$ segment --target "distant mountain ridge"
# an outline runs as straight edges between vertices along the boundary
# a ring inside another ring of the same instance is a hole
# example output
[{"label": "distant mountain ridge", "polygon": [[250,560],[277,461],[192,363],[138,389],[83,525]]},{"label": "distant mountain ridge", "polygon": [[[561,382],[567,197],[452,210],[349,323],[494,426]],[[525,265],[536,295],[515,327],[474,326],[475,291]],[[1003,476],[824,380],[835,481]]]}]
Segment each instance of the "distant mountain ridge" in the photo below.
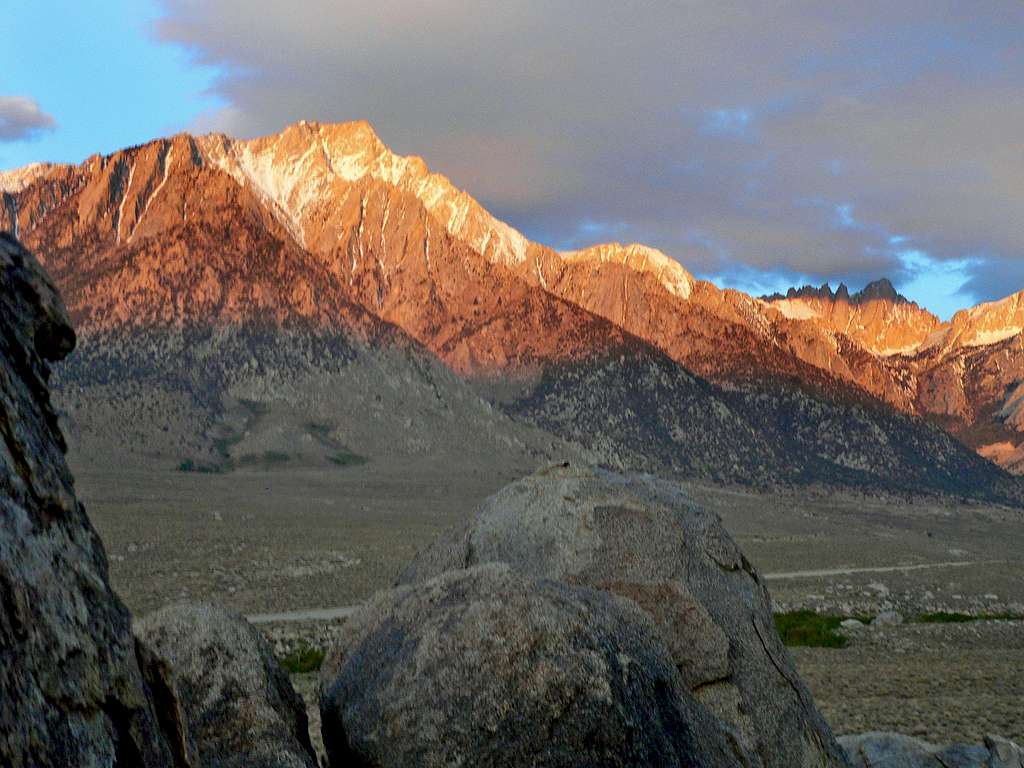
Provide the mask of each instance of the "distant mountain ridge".
[{"label": "distant mountain ridge", "polygon": [[910,303],[907,298],[898,293],[889,279],[884,277],[867,284],[861,291],[851,294],[845,283],[841,282],[836,290],[832,290],[828,281],[817,288],[810,285],[805,285],[799,288],[792,287],[787,290],[786,294],[776,293],[759,297],[764,301],[770,302],[788,299],[820,299],[832,301],[843,301],[853,304],[861,304],[871,301],[887,301],[897,303]]},{"label": "distant mountain ridge", "polygon": [[[397,330],[470,381],[521,381],[527,389],[548,377],[621,356],[640,343],[726,391],[797,390],[831,408],[856,409],[879,398],[903,414],[885,428],[918,434],[925,416],[972,440],[974,426],[997,419],[1003,405],[984,371],[988,352],[1001,348],[1001,377],[1021,365],[1012,337],[978,347],[963,342],[996,336],[995,321],[969,315],[948,327],[882,283],[855,302],[806,295],[769,302],[698,280],[672,258],[650,247],[612,243],[562,254],[525,238],[419,159],[392,154],[367,123],[328,125],[302,122],[272,136],[247,141],[182,134],[86,161],[80,166],[47,166],[1,177],[4,227],[18,233],[52,272],[84,337],[212,324],[235,326],[255,322],[295,328],[338,330],[374,346],[381,324]],[[930,462],[924,453],[865,473],[864,477],[894,477],[913,461]],[[1015,428],[999,420],[999,441],[1018,445]],[[745,468],[732,473],[739,478],[782,476]],[[1004,324],[1016,321],[1015,309],[995,308]],[[975,356],[967,368],[954,361],[967,350]],[[710,398],[703,407],[726,408],[727,399]],[[899,352],[913,342],[924,352]],[[782,461],[765,454],[749,462]],[[829,448],[830,461],[847,461]]]}]

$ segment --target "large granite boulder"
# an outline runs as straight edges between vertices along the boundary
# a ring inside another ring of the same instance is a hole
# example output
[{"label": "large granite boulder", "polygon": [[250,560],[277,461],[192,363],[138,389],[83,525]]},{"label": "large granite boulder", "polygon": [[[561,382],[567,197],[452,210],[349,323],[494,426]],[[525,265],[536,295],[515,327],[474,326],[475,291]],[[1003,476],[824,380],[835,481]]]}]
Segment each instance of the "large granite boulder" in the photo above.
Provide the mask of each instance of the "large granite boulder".
[{"label": "large granite boulder", "polygon": [[293,688],[285,671],[280,667],[267,640],[241,616],[211,605],[185,604],[167,607],[136,622],[135,632],[170,673],[171,679],[182,700],[188,731],[199,755],[196,765],[202,768],[316,768],[317,762],[310,742],[305,704]]},{"label": "large granite boulder", "polygon": [[60,766],[165,766],[188,763],[187,744],[176,739],[173,721],[178,709],[171,690],[161,690],[163,721],[157,715],[153,691],[140,667],[128,611],[110,588],[105,550],[76,495],[64,455],[65,446],[49,396],[47,362],[61,359],[74,348],[75,336],[58,293],[36,260],[11,236],[0,232],[0,765],[10,768]]},{"label": "large granite boulder", "polygon": [[903,734],[888,732],[871,732],[862,734],[840,737],[838,741],[845,751],[853,768],[1024,768],[1024,750],[1013,742],[993,736],[986,737],[984,746],[980,745],[953,744],[941,747]]},{"label": "large granite boulder", "polygon": [[985,737],[985,746],[989,751],[989,762],[986,768],[1024,768],[1024,747],[1012,741],[996,736],[990,735]]},{"label": "large granite boulder", "polygon": [[696,505],[678,485],[643,475],[624,475],[602,470],[559,465],[512,483],[485,501],[465,527],[440,538],[433,546],[420,553],[399,580],[404,584],[417,583],[445,572],[482,563],[503,562],[528,577],[553,579],[613,592],[635,601],[654,619],[682,677],[697,701],[737,732],[745,749],[758,755],[766,767],[845,765],[845,758],[775,631],[766,585],[729,536],[717,516]]},{"label": "large granite boulder", "polygon": [[331,767],[412,768],[423,766],[715,766],[757,765],[756,756],[744,755],[736,736],[700,707],[687,689],[650,619],[632,602],[604,592],[551,581],[536,582],[516,574],[503,564],[491,564],[452,573],[376,596],[347,622],[339,646],[321,670],[322,732]]}]

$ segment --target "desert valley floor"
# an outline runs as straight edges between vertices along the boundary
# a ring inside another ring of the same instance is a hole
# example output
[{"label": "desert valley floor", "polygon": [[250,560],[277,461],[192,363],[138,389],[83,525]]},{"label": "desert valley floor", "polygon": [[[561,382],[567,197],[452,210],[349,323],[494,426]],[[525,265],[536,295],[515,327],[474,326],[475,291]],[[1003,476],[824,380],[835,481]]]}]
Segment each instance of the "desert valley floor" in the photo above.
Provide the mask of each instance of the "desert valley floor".
[{"label": "desert valley floor", "polygon": [[[302,613],[353,606],[391,583],[420,546],[467,517],[486,496],[536,467],[525,464],[469,468],[423,460],[324,468],[241,469],[227,474],[202,474],[140,464],[130,468],[106,466],[71,453],[78,491],[106,545],[113,583],[136,616],[177,600],[210,599],[257,618],[281,653],[302,644],[325,645],[342,618],[302,618]],[[769,493],[693,485],[689,492],[721,515],[730,532],[768,581],[777,612],[807,607],[842,616],[866,616],[892,609],[908,618],[937,611],[1024,615],[1024,512],[977,504],[787,491]],[[851,642],[844,648],[792,648],[799,668],[836,734],[893,729],[940,743],[955,741],[979,742],[987,732],[1024,740],[1024,621],[989,620],[964,623],[917,623],[846,630]],[[315,729],[314,674],[295,680],[311,706]]]}]

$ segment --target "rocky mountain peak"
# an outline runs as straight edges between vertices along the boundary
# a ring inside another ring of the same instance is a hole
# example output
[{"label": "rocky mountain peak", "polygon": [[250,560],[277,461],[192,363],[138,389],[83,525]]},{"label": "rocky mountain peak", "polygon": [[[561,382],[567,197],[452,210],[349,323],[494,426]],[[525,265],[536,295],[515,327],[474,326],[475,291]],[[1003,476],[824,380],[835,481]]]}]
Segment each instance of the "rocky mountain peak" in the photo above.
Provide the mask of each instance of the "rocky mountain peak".
[{"label": "rocky mountain peak", "polygon": [[851,301],[855,303],[862,303],[877,300],[881,300],[902,303],[908,303],[908,299],[897,292],[895,288],[889,279],[883,277],[868,284],[859,292],[851,297]]},{"label": "rocky mountain peak", "polygon": [[467,193],[455,187],[447,177],[431,171],[421,157],[396,155],[382,142],[368,122],[362,121],[338,124],[296,123],[278,134],[247,140],[236,140],[217,134],[198,139],[207,160],[271,203],[281,220],[300,244],[306,245],[318,236],[318,214],[324,206],[341,204],[352,192],[353,185],[369,181],[379,181],[418,198],[430,215],[444,225],[450,235],[470,246],[489,261],[512,266],[524,262],[530,244],[522,234],[492,216]]},{"label": "rocky mountain peak", "polygon": [[884,357],[912,354],[921,347],[940,324],[937,317],[900,294],[886,277],[871,282],[858,292],[851,294],[844,282],[834,291],[827,282],[817,288],[808,285],[798,288],[792,287],[783,295],[778,293],[762,298],[770,310],[778,311],[785,319],[811,321],[829,332],[842,334],[873,354]]},{"label": "rocky mountain peak", "polygon": [[942,325],[925,343],[925,348],[952,349],[966,347],[981,347],[1000,343],[1019,335],[1024,331],[1024,290],[996,301],[982,303],[971,308],[958,311],[949,322]]},{"label": "rocky mountain peak", "polygon": [[671,294],[684,299],[689,298],[695,281],[694,277],[676,260],[657,249],[636,243],[626,245],[616,242],[596,245],[580,250],[561,252],[561,259],[569,264],[591,262],[620,264],[633,271],[653,274]]},{"label": "rocky mountain peak", "polygon": [[[607,243],[562,253],[530,241],[417,157],[394,154],[367,122],[299,122],[276,134],[244,140],[218,134],[196,137],[184,134],[90,159],[78,166],[31,167],[0,177],[0,183],[21,190],[0,195],[0,223],[45,256],[46,266],[67,294],[73,319],[82,331],[260,320],[372,331],[381,322],[394,324],[462,374],[495,373],[581,358],[620,333],[632,334],[703,377],[729,384],[743,377],[786,376],[809,382],[827,376],[860,388],[904,411],[974,413],[959,402],[943,405],[949,382],[934,384],[935,398],[921,387],[915,358],[928,355],[945,360],[964,348],[1000,347],[1024,328],[1024,302],[996,302],[961,314],[949,325],[899,294],[889,279],[876,280],[854,294],[845,284],[798,287],[762,300],[694,278],[677,260],[642,244]],[[1016,370],[1015,365],[999,363],[999,371]]]},{"label": "rocky mountain peak", "polygon": [[833,302],[846,302],[852,304],[863,304],[868,302],[880,300],[896,303],[910,303],[906,297],[898,293],[889,279],[884,277],[867,284],[861,291],[851,294],[845,283],[841,282],[836,290],[832,290],[829,281],[818,287],[807,285],[800,287],[790,287],[785,294],[778,293],[762,296],[762,300],[770,302],[798,299],[815,299]]}]

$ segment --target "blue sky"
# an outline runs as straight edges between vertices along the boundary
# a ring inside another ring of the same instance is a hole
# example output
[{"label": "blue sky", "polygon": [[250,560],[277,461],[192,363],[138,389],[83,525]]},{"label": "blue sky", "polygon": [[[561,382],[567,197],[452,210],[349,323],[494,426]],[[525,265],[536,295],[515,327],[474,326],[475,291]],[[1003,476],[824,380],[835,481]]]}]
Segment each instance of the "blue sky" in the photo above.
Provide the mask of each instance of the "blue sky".
[{"label": "blue sky", "polygon": [[300,119],[331,121],[367,119],[397,152],[420,155],[528,236],[564,249],[609,239],[644,242],[672,254],[696,275],[755,293],[783,290],[791,284],[845,281],[853,290],[880,276],[943,317],[964,306],[1024,289],[1024,47],[1019,44],[1024,8],[1020,0],[853,0],[752,3],[747,0],[645,0],[523,0],[505,4],[476,0],[376,0],[372,3],[339,3],[334,0],[84,0],[80,2],[9,0],[0,19],[5,46],[0,74],[0,169],[38,160],[74,161],[181,130],[221,130],[242,137],[272,132]]},{"label": "blue sky", "polygon": [[187,128],[200,114],[222,106],[222,100],[210,91],[214,70],[191,65],[188,54],[175,46],[158,43],[151,34],[158,12],[157,6],[137,0],[8,0],[0,17],[0,39],[5,40],[0,79],[0,96],[25,96],[35,101],[43,112],[53,118],[54,126],[28,139],[0,143],[0,167],[13,167],[40,160],[78,163],[95,152],[105,153]]}]

